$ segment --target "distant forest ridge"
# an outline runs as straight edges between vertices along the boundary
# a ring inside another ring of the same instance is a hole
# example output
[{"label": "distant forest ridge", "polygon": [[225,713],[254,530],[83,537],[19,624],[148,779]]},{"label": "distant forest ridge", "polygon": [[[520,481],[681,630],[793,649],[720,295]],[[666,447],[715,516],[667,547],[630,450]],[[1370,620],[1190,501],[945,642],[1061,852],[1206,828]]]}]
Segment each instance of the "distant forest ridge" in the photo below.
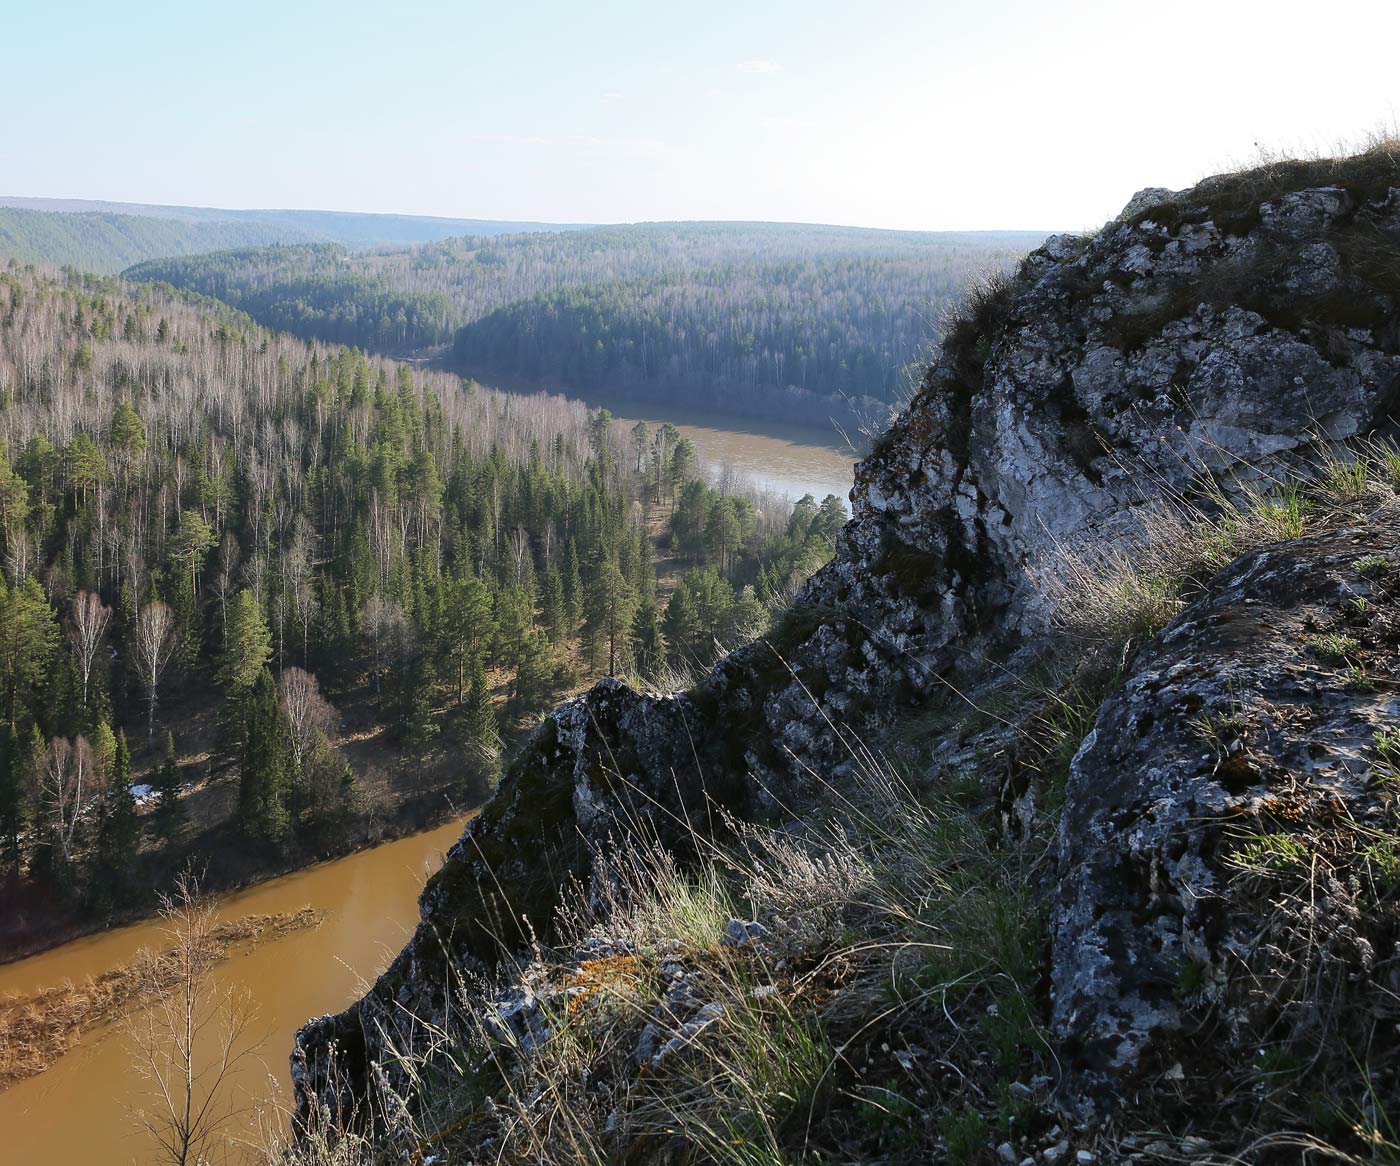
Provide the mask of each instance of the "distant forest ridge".
[{"label": "distant forest ridge", "polygon": [[403,246],[467,234],[480,236],[566,229],[570,225],[311,210],[242,210],[97,201],[0,196],[0,258],[74,267],[94,273],[111,274],[143,260],[236,248],[301,243],[337,243],[353,248]]},{"label": "distant forest ridge", "polygon": [[979,271],[1010,265],[1044,237],[1034,232],[910,232],[796,224],[720,222],[678,222],[452,238],[402,249],[357,253],[338,245],[315,244],[242,249],[141,263],[125,272],[130,279],[163,282],[219,298],[264,324],[307,338],[343,343],[382,353],[441,356],[458,372],[495,383],[549,385],[572,390],[825,422],[838,402],[844,420],[898,400],[907,382],[907,369],[925,355],[943,310]]}]

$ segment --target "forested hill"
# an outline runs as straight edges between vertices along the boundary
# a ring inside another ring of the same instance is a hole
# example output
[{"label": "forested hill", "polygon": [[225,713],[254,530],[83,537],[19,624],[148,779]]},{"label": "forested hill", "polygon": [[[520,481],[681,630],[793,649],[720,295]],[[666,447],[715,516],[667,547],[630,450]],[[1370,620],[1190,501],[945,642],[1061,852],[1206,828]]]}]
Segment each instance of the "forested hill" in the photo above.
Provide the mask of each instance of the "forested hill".
[{"label": "forested hill", "polygon": [[[694,450],[672,427],[625,429],[563,397],[515,397],[334,346],[312,345],[265,330],[230,307],[166,288],[77,275],[55,277],[13,264],[0,270],[0,866],[78,908],[105,911],[135,900],[196,853],[216,884],[308,859],[469,803],[494,773],[495,746],[578,683],[609,672],[652,678],[712,661],[717,651],[762,628],[769,609],[829,556],[846,512],[837,498],[788,503],[710,487]],[[0,905],[0,954],[25,912]],[[138,813],[132,780],[152,797]],[[653,562],[668,558],[664,588]]]},{"label": "forested hill", "polygon": [[837,398],[866,399],[877,407],[902,391],[905,368],[927,347],[942,309],[981,269],[1006,265],[1040,238],[1032,233],[924,233],[767,223],[656,223],[542,234],[464,237],[397,251],[359,254],[327,245],[258,249],[145,263],[126,273],[134,279],[164,281],[221,298],[271,327],[394,353],[422,352],[451,342],[450,359],[457,371],[507,384],[546,385],[654,400],[682,397],[688,404],[826,420]]},{"label": "forested hill", "polygon": [[193,254],[237,247],[313,241],[323,237],[299,225],[236,221],[190,221],[111,213],[54,213],[0,205],[0,258],[70,267],[98,274],[113,274],[134,263],[155,257]]},{"label": "forested hill", "polygon": [[248,246],[313,242],[339,243],[354,248],[402,246],[464,235],[488,235],[567,229],[562,225],[526,222],[315,210],[233,209],[82,200],[0,196],[0,258],[17,258],[21,261],[73,266],[88,272],[113,273],[142,260]]}]

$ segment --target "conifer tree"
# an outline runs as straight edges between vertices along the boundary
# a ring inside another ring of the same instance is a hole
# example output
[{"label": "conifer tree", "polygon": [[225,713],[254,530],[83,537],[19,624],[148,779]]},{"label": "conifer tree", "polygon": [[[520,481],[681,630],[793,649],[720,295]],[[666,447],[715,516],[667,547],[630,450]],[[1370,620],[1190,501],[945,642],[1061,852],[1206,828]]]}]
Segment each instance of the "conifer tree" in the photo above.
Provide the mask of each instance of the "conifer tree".
[{"label": "conifer tree", "polygon": [[615,561],[607,558],[600,566],[596,579],[588,597],[587,626],[591,653],[597,668],[602,647],[606,646],[608,675],[617,675],[620,661],[625,664],[627,641],[635,600],[635,592]]},{"label": "conifer tree", "polygon": [[129,895],[132,871],[136,864],[139,827],[131,780],[130,757],[123,734],[115,739],[110,758],[107,786],[103,798],[98,844],[99,876],[95,889],[99,898],[118,903]]},{"label": "conifer tree", "polygon": [[161,764],[154,770],[152,783],[155,799],[154,825],[161,838],[168,841],[177,835],[184,819],[184,808],[181,796],[181,781],[173,734],[168,732],[164,754]]},{"label": "conifer tree", "polygon": [[696,628],[695,624],[696,618],[687,588],[683,584],[673,592],[668,601],[664,614],[662,628],[667,649],[667,658],[673,667],[684,668],[691,659]]},{"label": "conifer tree", "polygon": [[649,682],[659,675],[666,658],[666,647],[653,603],[641,602],[637,606],[631,627],[631,650],[636,670],[640,677]]},{"label": "conifer tree", "polygon": [[545,574],[541,592],[541,624],[553,643],[557,645],[563,643],[565,636],[566,615],[563,584],[561,572],[556,566],[551,566]]},{"label": "conifer tree", "polygon": [[575,542],[571,537],[566,544],[563,569],[561,581],[564,610],[564,639],[570,639],[577,635],[582,618],[584,595],[579,560]]},{"label": "conifer tree", "polygon": [[245,729],[240,767],[239,810],[242,829],[253,838],[277,843],[285,840],[290,830],[290,817],[286,804],[289,779],[288,766],[287,730],[278,702],[277,685],[265,665],[255,677],[245,702]]},{"label": "conifer tree", "polygon": [[479,657],[472,662],[466,710],[466,758],[469,768],[476,772],[483,772],[494,766],[500,747],[498,726],[484,667]]},{"label": "conifer tree", "polygon": [[516,714],[523,715],[537,712],[547,704],[553,694],[556,671],[554,656],[547,638],[541,631],[531,630],[524,637],[519,648],[514,676],[511,685],[511,704]]},{"label": "conifer tree", "polygon": [[255,684],[271,656],[271,635],[263,618],[262,612],[252,591],[245,589],[238,593],[231,608],[220,676],[224,683],[235,696],[241,696]]},{"label": "conifer tree", "polygon": [[21,853],[19,840],[29,821],[29,801],[26,778],[26,756],[19,733],[12,722],[0,734],[0,841],[7,851],[11,867],[18,872]]},{"label": "conifer tree", "polygon": [[420,657],[405,677],[403,707],[400,722],[400,735],[405,745],[414,752],[421,752],[436,735],[438,726],[434,717],[432,699],[436,681],[436,675],[430,660],[425,655]]}]

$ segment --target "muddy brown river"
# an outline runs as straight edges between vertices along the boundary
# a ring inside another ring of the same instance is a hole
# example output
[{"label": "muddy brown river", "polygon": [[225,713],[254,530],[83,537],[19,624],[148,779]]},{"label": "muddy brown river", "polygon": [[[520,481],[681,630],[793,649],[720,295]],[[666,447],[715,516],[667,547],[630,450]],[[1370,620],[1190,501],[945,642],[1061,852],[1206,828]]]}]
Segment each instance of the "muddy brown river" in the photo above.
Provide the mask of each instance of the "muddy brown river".
[{"label": "muddy brown river", "polygon": [[[327,912],[320,927],[236,949],[217,976],[250,991],[257,1002],[263,1044],[235,1081],[242,1103],[254,1106],[287,1085],[287,1057],[296,1028],[308,1018],[344,1007],[389,962],[417,921],[417,891],[463,828],[461,821],[265,883],[220,900],[220,914],[226,918],[294,911],[308,905]],[[123,1034],[111,1024],[93,1029],[51,1068],[0,1093],[0,1166],[120,1166],[151,1161],[150,1151],[131,1115],[142,1099]],[[855,457],[837,430],[767,421],[744,422],[676,409],[652,410],[633,402],[607,403],[629,429],[640,413],[654,427],[669,419],[694,443],[714,474],[727,466],[766,489],[796,499],[803,494],[848,496]],[[76,941],[41,955],[0,967],[0,994],[22,994],[99,974],[129,961],[140,948],[164,946],[159,923],[149,921]],[[257,1117],[250,1111],[235,1128],[241,1139],[254,1137]],[[240,1164],[252,1160],[250,1151],[233,1148],[227,1161]]]},{"label": "muddy brown river", "polygon": [[590,400],[590,404],[601,404],[613,411],[621,425],[628,429],[640,418],[654,428],[669,420],[693,443],[713,474],[728,466],[766,490],[786,495],[792,501],[810,492],[818,502],[831,493],[845,502],[852,485],[855,457],[846,438],[835,428],[760,420],[749,421],[676,408],[654,409],[637,402]]},{"label": "muddy brown river", "polygon": [[[285,1098],[288,1056],[295,1030],[308,1018],[342,1008],[386,966],[417,922],[417,892],[462,830],[463,820],[260,884],[219,900],[221,918],[295,911],[309,905],[327,913],[320,927],[236,948],[216,973],[222,982],[245,987],[256,999],[261,1046],[233,1082],[242,1105],[263,1104],[279,1084]],[[150,1149],[131,1116],[142,1103],[141,1083],[132,1072],[124,1035],[111,1024],[91,1030],[51,1068],[0,1093],[0,1165],[15,1166],[120,1166],[151,1163]],[[78,940],[46,953],[0,967],[0,994],[22,994],[99,974],[129,961],[140,948],[165,946],[159,922],[152,920]],[[250,1110],[229,1128],[245,1143],[256,1134],[257,1115]],[[227,1162],[252,1161],[250,1151],[232,1145]]]}]

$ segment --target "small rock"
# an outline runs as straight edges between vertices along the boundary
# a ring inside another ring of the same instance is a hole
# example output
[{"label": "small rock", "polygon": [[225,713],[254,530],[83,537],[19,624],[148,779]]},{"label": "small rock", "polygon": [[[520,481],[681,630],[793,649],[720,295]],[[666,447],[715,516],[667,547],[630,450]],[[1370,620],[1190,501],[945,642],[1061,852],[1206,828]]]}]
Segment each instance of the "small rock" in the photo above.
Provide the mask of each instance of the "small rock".
[{"label": "small rock", "polygon": [[1010,1166],[1015,1166],[1018,1160],[1016,1151],[1010,1142],[1003,1142],[997,1149],[998,1158]]},{"label": "small rock", "polygon": [[762,924],[756,921],[744,921],[737,919],[730,919],[725,927],[722,942],[725,947],[742,947],[760,942],[768,936],[768,929]]},{"label": "small rock", "polygon": [[1211,1143],[1203,1138],[1194,1135],[1182,1138],[1179,1145],[1180,1152],[1189,1157],[1202,1157],[1211,1151]]},{"label": "small rock", "polygon": [[1076,1161],[1082,1166],[1088,1166],[1095,1161],[1095,1156],[1092,1151],[1085,1149],[1080,1149],[1076,1155]]},{"label": "small rock", "polygon": [[1045,1162],[1052,1164],[1059,1162],[1069,1150],[1069,1142],[1062,1140],[1043,1150],[1042,1155]]},{"label": "small rock", "polygon": [[1136,192],[1120,213],[1119,218],[1125,219],[1137,216],[1170,201],[1174,196],[1174,192],[1165,188],[1151,187]]},{"label": "small rock", "polygon": [[1014,1097],[1021,1100],[1029,1099],[1033,1094],[1034,1091],[1032,1087],[1022,1082],[1012,1082],[1008,1088],[1008,1092]]}]

